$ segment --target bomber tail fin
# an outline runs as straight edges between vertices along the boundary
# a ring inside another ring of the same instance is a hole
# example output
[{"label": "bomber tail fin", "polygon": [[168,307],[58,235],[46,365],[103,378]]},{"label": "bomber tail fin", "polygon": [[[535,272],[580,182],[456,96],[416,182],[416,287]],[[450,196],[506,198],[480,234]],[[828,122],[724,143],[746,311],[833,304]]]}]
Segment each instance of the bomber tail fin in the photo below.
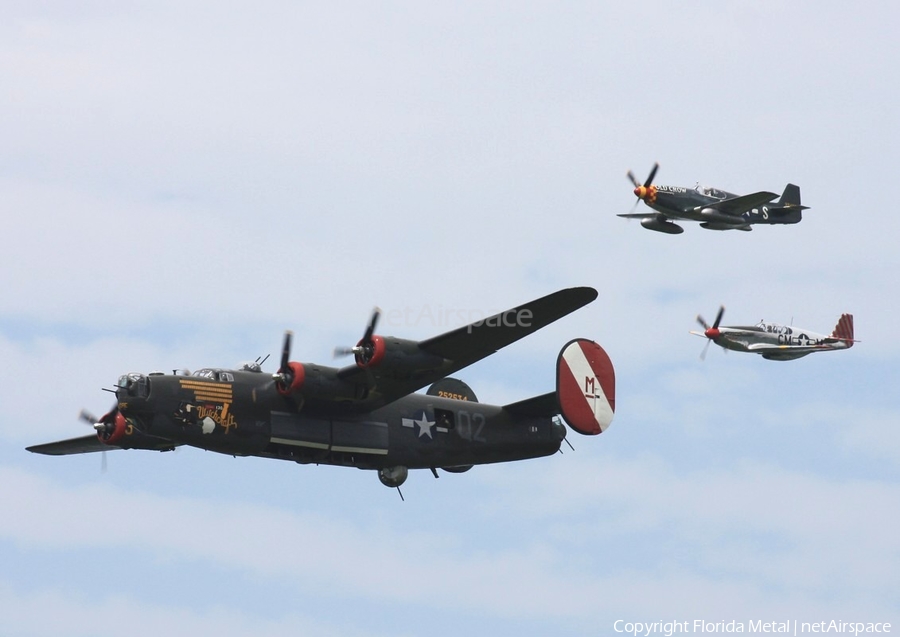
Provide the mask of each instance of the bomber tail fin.
[{"label": "bomber tail fin", "polygon": [[851,347],[855,341],[854,338],[854,326],[852,314],[844,313],[840,318],[831,336],[836,339],[846,342],[847,347]]},{"label": "bomber tail fin", "polygon": [[595,435],[604,432],[613,420],[615,408],[615,372],[610,358],[600,345],[592,341],[584,339],[574,339],[564,346],[559,355],[557,363],[557,396],[562,417],[570,427],[581,434]]}]

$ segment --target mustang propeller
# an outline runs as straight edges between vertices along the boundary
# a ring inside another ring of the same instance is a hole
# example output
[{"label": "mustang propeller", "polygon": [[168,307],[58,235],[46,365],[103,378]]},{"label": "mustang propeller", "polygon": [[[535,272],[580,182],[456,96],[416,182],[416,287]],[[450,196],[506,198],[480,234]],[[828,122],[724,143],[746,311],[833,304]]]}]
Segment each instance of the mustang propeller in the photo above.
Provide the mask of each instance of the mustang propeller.
[{"label": "mustang propeller", "polygon": [[644,183],[642,184],[637,180],[632,171],[628,171],[627,175],[635,187],[633,191],[637,198],[635,204],[636,208],[638,201],[645,199],[650,193],[655,194],[655,187],[651,186],[659,167],[659,163],[655,163]]},{"label": "mustang propeller", "polygon": [[373,335],[380,316],[381,311],[377,306],[373,311],[372,315],[361,340],[353,347],[336,347],[334,350],[334,357],[336,358],[341,356],[354,355],[356,359],[357,365],[364,368],[378,361],[383,353],[384,345],[383,338]]},{"label": "mustang propeller", "polygon": [[698,314],[696,318],[697,322],[704,328],[703,334],[708,340],[701,354],[700,359],[704,361],[710,343],[712,341],[720,336],[719,326],[725,310],[724,306],[720,306],[719,310],[712,326],[711,326]]}]

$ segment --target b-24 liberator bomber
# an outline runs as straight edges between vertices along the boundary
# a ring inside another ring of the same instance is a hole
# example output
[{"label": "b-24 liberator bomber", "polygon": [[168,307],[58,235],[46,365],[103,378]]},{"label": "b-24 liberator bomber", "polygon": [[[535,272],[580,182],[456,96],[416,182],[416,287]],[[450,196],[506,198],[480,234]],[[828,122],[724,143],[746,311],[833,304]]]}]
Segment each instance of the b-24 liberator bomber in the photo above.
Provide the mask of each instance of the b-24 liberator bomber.
[{"label": "b-24 liberator bomber", "polygon": [[793,360],[812,353],[848,349],[855,344],[853,316],[846,313],[842,315],[833,331],[830,335],[819,334],[799,327],[781,325],[762,321],[752,326],[719,326],[724,312],[724,306],[720,308],[712,326],[708,325],[700,315],[696,316],[698,323],[704,328],[704,332],[690,331],[695,335],[709,338],[700,358],[704,358],[710,342],[714,342],[725,349],[759,354],[764,358],[771,360]]},{"label": "b-24 liberator bomber", "polygon": [[[615,372],[603,347],[586,339],[571,340],[557,357],[556,390],[502,407],[479,403],[469,385],[449,376],[588,304],[598,296],[595,289],[585,287],[565,289],[422,342],[374,334],[380,313],[377,308],[357,346],[334,351],[355,356],[354,364],[341,368],[291,361],[291,332],[285,334],[279,370],[273,374],[262,373],[260,362],[246,363],[238,369],[207,368],[188,373],[129,373],[120,377],[115,387],[116,405],[100,419],[82,416],[91,422],[97,434],[27,448],[39,454],[66,455],[117,449],[171,450],[183,444],[235,456],[257,456],[309,464],[330,464],[376,471],[383,485],[400,488],[412,468],[461,473],[475,465],[529,459],[557,453],[567,433],[563,421],[580,434],[597,435],[609,427],[615,411]],[[430,385],[425,394],[414,393]]]},{"label": "b-24 liberator bomber", "polygon": [[774,201],[778,195],[772,192],[762,191],[746,195],[738,195],[698,184],[692,188],[677,186],[657,186],[652,183],[659,166],[657,162],[642,185],[629,170],[627,174],[634,185],[635,205],[642,201],[655,212],[645,213],[627,213],[616,215],[620,217],[640,219],[641,225],[647,229],[670,234],[680,234],[685,230],[671,220],[687,220],[700,222],[700,227],[711,230],[752,230],[752,224],[795,224],[802,220],[802,211],[809,207],[801,205],[799,186],[788,184],[778,200]]}]

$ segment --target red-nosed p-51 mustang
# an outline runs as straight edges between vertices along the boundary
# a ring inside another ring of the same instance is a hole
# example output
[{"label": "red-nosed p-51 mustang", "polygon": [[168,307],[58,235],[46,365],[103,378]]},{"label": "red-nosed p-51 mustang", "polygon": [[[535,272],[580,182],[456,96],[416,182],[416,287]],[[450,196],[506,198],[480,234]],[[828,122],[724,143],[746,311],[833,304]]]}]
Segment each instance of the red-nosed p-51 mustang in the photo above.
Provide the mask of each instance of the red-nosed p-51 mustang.
[{"label": "red-nosed p-51 mustang", "polygon": [[[584,287],[565,289],[422,342],[374,334],[380,312],[376,309],[359,344],[342,352],[355,356],[354,364],[341,368],[290,361],[291,332],[285,334],[280,366],[275,374],[263,374],[259,363],[246,363],[238,369],[207,368],[191,373],[129,373],[120,377],[115,387],[116,405],[100,419],[89,418],[97,434],[29,447],[29,452],[52,455],[78,454],[119,448],[167,451],[183,444],[235,456],[256,456],[294,461],[303,464],[329,464],[377,471],[382,484],[397,488],[406,480],[409,469],[430,469],[437,478],[437,468],[457,474],[477,465],[534,458],[557,453],[567,431],[557,415],[579,434],[594,435],[606,430],[613,418],[615,407],[615,375],[611,361],[600,345],[585,339],[572,340],[559,352],[555,391],[499,407],[480,403],[466,383],[448,376],[595,300],[596,290]],[[414,393],[428,386],[426,394]]]},{"label": "red-nosed p-51 mustang", "polygon": [[655,212],[645,213],[627,213],[616,215],[620,217],[640,219],[642,226],[648,229],[669,234],[680,234],[684,229],[671,220],[687,220],[700,222],[701,227],[711,230],[736,230],[751,231],[754,224],[794,224],[802,220],[802,211],[809,207],[801,205],[799,186],[788,184],[778,200],[774,201],[778,195],[772,192],[762,191],[746,195],[738,195],[698,184],[693,188],[677,186],[656,186],[652,184],[659,166],[655,164],[645,182],[641,185],[630,170],[627,174],[634,185],[634,193],[638,199],[634,205],[642,201]]},{"label": "red-nosed p-51 mustang", "polygon": [[830,335],[819,334],[802,328],[762,322],[752,326],[719,326],[724,312],[724,306],[720,308],[712,326],[708,325],[699,314],[696,318],[705,331],[691,331],[693,335],[703,336],[709,339],[700,357],[704,358],[710,341],[726,349],[759,354],[764,358],[772,360],[792,360],[812,353],[845,349],[852,347],[855,342],[853,318],[851,314],[843,314]]}]

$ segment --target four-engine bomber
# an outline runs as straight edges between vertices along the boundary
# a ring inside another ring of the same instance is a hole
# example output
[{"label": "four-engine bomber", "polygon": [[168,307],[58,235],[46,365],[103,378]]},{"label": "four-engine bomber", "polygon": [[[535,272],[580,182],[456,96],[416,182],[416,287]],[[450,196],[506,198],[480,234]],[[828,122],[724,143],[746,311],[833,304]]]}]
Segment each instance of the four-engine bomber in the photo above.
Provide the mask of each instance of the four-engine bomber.
[{"label": "four-engine bomber", "polygon": [[[479,403],[470,387],[450,375],[593,301],[598,293],[591,288],[564,289],[490,318],[420,342],[374,334],[380,313],[376,309],[362,337],[355,347],[335,352],[354,355],[354,364],[340,368],[290,361],[292,333],[286,334],[278,372],[263,374],[259,363],[246,363],[238,369],[204,368],[191,374],[131,373],[121,376],[116,385],[117,404],[100,419],[91,418],[96,435],[28,447],[29,451],[51,455],[77,454],[115,448],[166,451],[183,444],[235,456],[256,456],[294,461],[303,464],[330,464],[377,471],[382,484],[397,488],[406,480],[409,469],[430,469],[436,477],[438,468],[457,474],[476,465],[541,457],[557,452],[567,433],[563,421],[580,434],[599,435],[612,421],[615,405],[615,375],[611,361],[599,344],[578,338],[564,346],[557,360],[557,387],[551,392],[502,407]],[[414,393],[428,386],[426,394]]]}]

